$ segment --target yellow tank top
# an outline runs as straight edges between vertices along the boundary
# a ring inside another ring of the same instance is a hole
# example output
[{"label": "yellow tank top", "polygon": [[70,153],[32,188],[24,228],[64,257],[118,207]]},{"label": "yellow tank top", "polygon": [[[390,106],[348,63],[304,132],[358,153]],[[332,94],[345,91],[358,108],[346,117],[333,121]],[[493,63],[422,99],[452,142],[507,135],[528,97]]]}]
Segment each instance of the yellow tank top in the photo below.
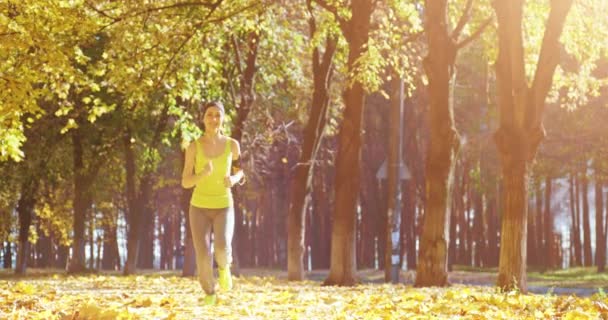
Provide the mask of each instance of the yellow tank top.
[{"label": "yellow tank top", "polygon": [[195,174],[200,173],[207,162],[212,160],[213,170],[210,176],[204,178],[195,186],[190,203],[193,206],[201,208],[225,208],[233,206],[233,199],[231,189],[224,185],[224,178],[230,175],[230,169],[232,158],[231,145],[231,141],[227,138],[225,149],[223,153],[217,157],[211,158],[206,157],[203,152],[202,147],[197,139],[195,142],[196,146],[195,165]]}]

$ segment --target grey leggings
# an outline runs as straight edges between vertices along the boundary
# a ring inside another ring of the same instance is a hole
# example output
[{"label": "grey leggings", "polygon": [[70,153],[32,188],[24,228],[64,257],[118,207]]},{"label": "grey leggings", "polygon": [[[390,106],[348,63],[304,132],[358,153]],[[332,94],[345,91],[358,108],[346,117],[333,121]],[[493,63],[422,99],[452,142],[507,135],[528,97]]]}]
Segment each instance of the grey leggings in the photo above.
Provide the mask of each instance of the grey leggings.
[{"label": "grey leggings", "polygon": [[213,276],[213,272],[210,248],[210,237],[212,228],[214,235],[214,253],[217,264],[220,268],[225,268],[232,263],[232,240],[234,229],[234,211],[232,207],[217,209],[200,208],[190,205],[189,216],[193,242],[196,255],[196,261],[199,281],[202,288],[207,294],[214,294],[215,280]]}]

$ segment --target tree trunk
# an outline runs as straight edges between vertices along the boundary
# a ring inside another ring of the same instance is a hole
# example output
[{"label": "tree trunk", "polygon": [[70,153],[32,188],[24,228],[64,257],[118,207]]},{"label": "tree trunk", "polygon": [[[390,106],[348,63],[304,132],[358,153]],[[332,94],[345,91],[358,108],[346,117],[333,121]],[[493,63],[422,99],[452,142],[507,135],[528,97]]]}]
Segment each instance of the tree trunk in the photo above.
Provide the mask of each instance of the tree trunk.
[{"label": "tree trunk", "polygon": [[36,245],[39,258],[37,262],[37,268],[48,268],[52,267],[53,261],[53,255],[54,255],[52,239],[51,237],[46,235],[43,230],[40,229],[40,223],[37,223],[37,230],[39,237],[38,241]]},{"label": "tree trunk", "polygon": [[118,250],[117,235],[117,221],[113,218],[111,223],[104,224],[103,247],[103,253],[101,267],[104,270],[120,270],[120,259]]},{"label": "tree trunk", "polygon": [[386,159],[386,143],[384,143],[388,131],[387,126],[382,124],[387,123],[389,118],[388,109],[390,108],[385,98],[378,94],[373,94],[366,101],[363,116],[363,135],[362,148],[360,205],[361,211],[360,217],[357,221],[357,232],[359,236],[356,243],[357,253],[357,268],[376,268],[382,263],[384,256],[377,256],[377,244],[386,245],[382,239],[386,239],[386,180],[380,180],[377,176],[378,169]]},{"label": "tree trunk", "polygon": [[271,263],[272,255],[271,256],[272,248],[272,244],[269,238],[271,238],[270,231],[268,224],[273,211],[272,208],[272,200],[273,200],[271,195],[272,191],[271,189],[265,189],[261,198],[263,205],[262,209],[262,213],[260,221],[260,230],[259,235],[261,236],[257,238],[258,242],[258,246],[257,247],[261,249],[258,253],[258,262],[260,266],[264,267],[268,267]]},{"label": "tree trunk", "polygon": [[[402,151],[402,130],[401,125],[403,121],[403,92],[405,89],[403,86],[403,80],[395,73],[392,82],[390,108],[388,155],[386,162],[387,164],[387,205],[385,226],[386,232],[385,241],[386,245],[384,270],[385,272],[385,282],[399,283],[399,271],[402,259],[401,252],[401,243],[400,239],[402,238],[401,221],[403,208],[402,203],[402,181],[401,177]],[[393,234],[400,235],[395,240]],[[398,258],[397,264],[392,260]],[[396,230],[400,230],[398,234]]]},{"label": "tree trunk", "polygon": [[604,232],[604,208],[603,189],[603,185],[598,168],[600,166],[596,166],[595,170],[595,208],[596,216],[595,220],[596,228],[596,255],[595,253],[596,260],[596,264],[598,268],[598,272],[604,272],[605,268],[606,260],[606,235]]},{"label": "tree trunk", "polygon": [[134,151],[134,147],[131,141],[132,136],[129,129],[125,132],[124,140],[126,183],[126,197],[128,206],[126,218],[127,222],[127,258],[124,266],[123,273],[126,275],[134,274],[136,271],[136,263],[138,259],[139,251],[139,234],[141,229],[140,222],[140,215],[141,209],[137,200],[136,183],[136,167]]},{"label": "tree trunk", "polygon": [[178,210],[178,214],[174,217],[173,232],[174,240],[173,238],[174,247],[173,253],[174,269],[181,269],[183,264],[183,255],[184,255],[182,243],[183,236],[182,233],[182,222],[183,212],[181,209],[181,195],[180,200],[177,205],[176,209]]},{"label": "tree trunk", "polygon": [[329,171],[331,171],[333,167],[325,166],[319,166],[315,169],[318,173],[313,175],[312,212],[311,212],[314,228],[311,228],[312,232],[312,242],[311,246],[312,260],[312,269],[327,269],[330,265],[330,234],[332,228],[330,211],[330,191],[333,187],[333,179],[330,179]]},{"label": "tree trunk", "polygon": [[189,215],[189,211],[191,195],[193,190],[191,189],[182,189],[182,197],[180,202],[181,206],[181,212],[183,212],[185,219],[185,231],[184,248],[182,253],[183,255],[182,276],[185,277],[195,276],[196,265],[195,254],[193,244]]},{"label": "tree trunk", "polygon": [[[604,246],[604,253],[606,250],[606,246],[608,246],[608,242],[607,244],[608,238],[608,205],[605,204],[607,203],[603,203],[603,208],[606,212],[604,215],[604,222],[603,239],[602,246]],[[606,263],[607,258],[605,252],[603,255],[604,266]],[[608,191],[603,197],[602,195],[603,199],[608,199]],[[603,183],[605,181],[602,181],[602,185]]]},{"label": "tree trunk", "polygon": [[485,250],[485,240],[483,229],[483,199],[481,193],[477,191],[473,191],[474,210],[473,231],[473,236],[475,240],[473,261],[473,265],[477,267],[483,267],[482,258],[483,253]]},{"label": "tree trunk", "polygon": [[407,270],[415,270],[417,265],[416,236],[416,186],[415,181],[411,180],[406,182],[406,191],[404,195],[404,202],[403,206],[404,210],[403,229],[405,233],[405,248],[407,259]]},{"label": "tree trunk", "polygon": [[455,222],[454,220],[455,226],[450,228],[455,231],[454,240],[455,242],[453,247],[455,251],[454,264],[464,265],[465,257],[465,227],[465,212],[464,197],[465,179],[459,167],[462,167],[462,162],[458,162],[455,171],[455,177],[454,190],[452,191],[453,197],[451,211],[454,211]]},{"label": "tree trunk", "polygon": [[[245,127],[245,122],[255,101],[255,76],[257,71],[257,67],[256,63],[258,55],[258,50],[260,38],[260,33],[253,31],[246,35],[247,52],[244,58],[245,67],[241,69],[241,55],[238,43],[233,39],[236,58],[236,64],[240,72],[239,97],[240,99],[234,124],[232,131],[232,137],[239,142],[241,141]],[[242,249],[247,247],[246,238],[243,236],[245,232],[242,220],[242,216],[240,206],[235,206],[235,231],[233,245],[233,265],[234,273],[238,274],[240,268],[239,263],[242,253]],[[238,188],[233,190],[233,196],[236,200],[240,198],[240,193]]]},{"label": "tree trunk", "polygon": [[92,271],[95,267],[95,233],[95,220],[93,212],[91,212],[90,217],[88,223],[88,231],[89,253],[89,264],[88,268]]},{"label": "tree trunk", "polygon": [[68,260],[69,256],[69,247],[61,244],[58,244],[57,255],[57,259],[55,262],[55,267],[59,269],[66,269],[67,267]]},{"label": "tree trunk", "polygon": [[[304,270],[303,266],[304,254],[305,213],[308,206],[307,196],[310,192],[313,167],[317,157],[318,150],[325,126],[329,108],[329,90],[333,68],[332,63],[337,41],[333,38],[327,38],[324,53],[322,59],[316,46],[313,51],[313,74],[314,88],[309,118],[305,129],[301,155],[295,170],[295,175],[291,188],[292,199],[288,215],[288,280],[304,280]],[[312,14],[312,10],[309,6],[311,16],[309,20],[311,37],[315,35],[316,29],[316,23]]]},{"label": "tree trunk", "polygon": [[86,197],[87,188],[86,177],[82,140],[80,129],[72,131],[74,178],[74,211],[73,230],[74,232],[72,246],[72,254],[67,269],[68,273],[78,273],[86,270],[85,259],[85,225],[87,208]]},{"label": "tree trunk", "polygon": [[[537,266],[536,260],[537,252],[536,242],[537,232],[538,223],[537,225],[537,211],[532,207],[531,203],[528,209],[529,212],[528,217],[527,248],[527,266]],[[537,207],[538,205],[538,197],[536,193],[537,189],[538,190],[536,178],[534,181],[535,191],[535,201]]]},{"label": "tree trunk", "polygon": [[277,237],[276,230],[277,232],[276,223],[277,217],[279,212],[277,204],[281,198],[277,195],[277,191],[278,187],[274,183],[270,193],[269,200],[270,198],[269,213],[267,216],[265,228],[266,242],[265,248],[268,250],[267,255],[267,263],[266,267],[275,268],[278,262],[276,242]]},{"label": "tree trunk", "polygon": [[380,180],[378,185],[378,189],[380,193],[378,198],[380,206],[379,205],[380,210],[378,211],[377,216],[375,227],[376,235],[374,239],[375,253],[376,251],[375,263],[378,269],[383,270],[385,269],[385,256],[387,251],[386,244],[387,231],[386,227],[387,219],[387,207],[388,203],[387,192],[387,181]]},{"label": "tree trunk", "polygon": [[[535,189],[536,207],[534,215],[536,224],[535,229],[535,248],[544,248],[544,234],[546,229],[545,227],[545,221],[543,213],[543,197],[540,178],[535,179]],[[544,260],[539,256],[533,256],[534,264],[540,266]]]},{"label": "tree trunk", "polygon": [[13,260],[13,256],[12,243],[10,242],[5,242],[4,248],[4,255],[3,268],[7,269],[11,269],[12,268]]},{"label": "tree trunk", "polygon": [[426,196],[425,213],[422,231],[415,284],[417,287],[426,286],[444,286],[448,285],[447,276],[447,258],[449,243],[449,219],[451,199],[451,191],[457,154],[460,146],[460,139],[456,130],[453,115],[453,102],[450,98],[450,82],[454,81],[454,66],[457,50],[454,39],[448,34],[447,9],[447,1],[427,1],[425,6],[426,22],[425,28],[429,47],[427,56],[424,60],[424,68],[429,81],[430,117],[430,136],[426,166]]},{"label": "tree trunk", "polygon": [[499,50],[496,62],[496,71],[500,125],[494,136],[500,155],[503,175],[502,216],[502,225],[499,270],[497,285],[505,290],[517,287],[523,292],[527,292],[526,275],[526,242],[528,205],[527,200],[529,168],[535,157],[537,149],[544,136],[544,129],[542,123],[545,102],[559,58],[560,47],[559,40],[567,14],[573,0],[551,2],[551,9],[546,25],[545,32],[532,86],[528,87],[525,69],[523,34],[523,22],[524,0],[513,0],[511,1],[497,1],[493,3],[498,21],[498,38]]},{"label": "tree trunk", "polygon": [[584,266],[593,266],[593,261],[591,244],[590,217],[588,195],[588,189],[587,166],[584,164],[581,181],[582,187],[582,191],[581,198],[582,196],[583,214],[583,227],[584,249]]},{"label": "tree trunk", "polygon": [[[360,177],[361,121],[365,97],[364,88],[358,80],[344,90],[344,101],[345,106],[343,120],[338,134],[339,144],[336,161],[336,178],[334,220],[332,234],[330,271],[328,277],[324,282],[325,285],[337,285],[350,286],[358,282],[355,278],[356,266],[355,246],[356,224],[356,208],[360,185]],[[348,64],[348,75],[356,68],[355,64],[364,53],[369,39],[370,21],[373,10],[372,0],[351,1],[351,19],[342,23],[342,31],[345,36],[349,47]]]},{"label": "tree trunk", "polygon": [[526,252],[527,220],[528,164],[525,159],[515,158],[516,161],[505,161],[509,154],[517,154],[518,150],[510,150],[510,152],[500,152],[503,159],[503,166],[502,171],[504,190],[503,215],[502,221],[499,264],[498,286],[507,289],[511,289],[518,286],[524,293],[527,289],[526,276]]},{"label": "tree trunk", "polygon": [[168,214],[164,213],[163,214],[159,213],[159,219],[157,227],[159,237],[160,251],[160,261],[159,268],[162,270],[166,270],[171,269],[171,262],[170,264],[173,248],[171,233],[171,218]]},{"label": "tree trunk", "polygon": [[[364,145],[362,151],[362,185],[360,195],[361,218],[358,221],[357,228],[359,236],[356,246],[358,250],[357,257],[357,266],[360,268],[376,268],[377,264],[376,257],[377,252],[376,243],[377,239],[385,239],[385,235],[384,231],[386,220],[386,204],[383,200],[382,181],[377,179],[376,175],[376,171],[383,159],[379,158],[385,154],[378,148],[384,148],[367,142],[376,141],[380,135],[377,131],[378,128],[365,128]],[[371,116],[365,119],[367,125],[374,122]],[[371,106],[368,104],[365,109],[372,109],[376,110],[375,106]],[[382,261],[382,256],[377,258]]]},{"label": "tree trunk", "polygon": [[19,225],[17,260],[15,271],[16,274],[21,275],[26,273],[28,257],[29,257],[31,244],[29,242],[29,230],[32,223],[36,201],[35,193],[37,192],[39,186],[38,181],[32,178],[28,178],[21,184],[21,194],[17,206]]},{"label": "tree trunk", "polygon": [[[281,161],[282,167],[278,170],[280,173],[277,187],[277,193],[278,199],[277,204],[278,208],[277,213],[277,218],[275,226],[276,237],[275,240],[275,244],[277,248],[277,255],[278,259],[277,263],[277,267],[283,270],[287,269],[288,248],[287,247],[288,237],[287,233],[288,229],[288,220],[289,202],[290,196],[289,191],[289,166],[282,162]],[[288,155],[289,151],[289,143],[282,143],[285,149],[280,153]],[[302,225],[304,228],[304,214],[302,211]],[[302,236],[302,247],[304,239]],[[303,261],[303,252],[302,253],[302,263]]]},{"label": "tree trunk", "polygon": [[[450,213],[450,222],[448,256],[448,270],[451,271],[453,270],[453,265],[458,263],[458,246],[457,248],[458,241],[456,241],[458,234],[457,236],[458,215],[458,211],[456,203],[456,197],[453,197],[452,202]],[[454,194],[458,194],[458,189],[457,191],[455,187]]]},{"label": "tree trunk", "polygon": [[473,198],[471,188],[471,184],[469,180],[469,167],[465,166],[463,173],[466,183],[465,193],[466,197],[466,203],[464,213],[464,220],[465,224],[464,229],[465,233],[466,247],[465,255],[466,259],[464,262],[464,265],[470,266],[474,265],[472,260],[473,256],[473,239],[472,234],[473,232],[472,227],[473,223],[471,221],[472,200]]},{"label": "tree trunk", "polygon": [[500,249],[499,244],[498,234],[498,230],[500,227],[498,215],[499,203],[497,198],[499,194],[494,194],[489,201],[487,210],[488,214],[488,248],[486,262],[487,267],[493,267],[498,266],[498,254]]},{"label": "tree trunk", "polygon": [[153,268],[154,256],[154,235],[156,216],[155,210],[151,206],[152,186],[147,186],[142,183],[148,179],[143,178],[139,197],[138,200],[142,209],[140,223],[141,223],[139,239],[139,251],[137,263],[137,268],[142,269],[149,269]]},{"label": "tree trunk", "polygon": [[545,246],[544,246],[546,257],[544,260],[546,264],[545,267],[551,269],[557,266],[556,256],[556,252],[554,250],[554,234],[553,217],[551,205],[552,191],[552,179],[548,174],[545,180],[545,212],[544,216],[545,238]]},{"label": "tree trunk", "polygon": [[575,206],[573,228],[574,226],[575,238],[574,249],[576,257],[577,266],[583,266],[583,244],[581,236],[581,180],[578,174],[573,173],[574,189],[574,199],[576,204]]},{"label": "tree trunk", "polygon": [[259,226],[258,225],[259,217],[261,214],[261,201],[256,204],[252,217],[252,223],[251,227],[249,231],[250,232],[249,236],[251,247],[249,248],[248,265],[249,266],[257,267],[257,251],[258,253],[257,239]]},{"label": "tree trunk", "polygon": [[[74,129],[72,133],[74,175],[73,180],[74,193],[73,195],[74,209],[72,253],[67,266],[67,273],[76,273],[86,271],[86,263],[85,244],[86,246],[85,231],[87,215],[92,205],[93,201],[91,191],[91,187],[96,177],[103,162],[103,158],[98,158],[93,161],[87,166],[84,162],[84,151],[83,149],[85,144],[82,139],[84,138],[82,129]],[[93,250],[93,243],[91,243],[91,250]],[[91,259],[93,259],[93,255],[91,251]]]},{"label": "tree trunk", "polygon": [[417,127],[416,114],[416,104],[407,103],[404,112],[404,124],[403,132],[405,147],[404,162],[408,167],[412,174],[409,180],[405,182],[404,202],[402,206],[404,209],[403,228],[405,236],[405,250],[407,257],[407,270],[415,270],[417,266],[417,247],[416,242],[417,238],[416,229],[416,222],[417,192],[418,174],[415,173],[418,166],[419,152],[417,146],[418,134],[419,128]]},{"label": "tree trunk", "polygon": [[581,248],[582,248],[580,234],[580,214],[579,195],[578,180],[572,172],[570,178],[570,203],[572,219],[571,234],[571,240],[573,251],[571,266],[576,267],[582,265],[582,261]]}]

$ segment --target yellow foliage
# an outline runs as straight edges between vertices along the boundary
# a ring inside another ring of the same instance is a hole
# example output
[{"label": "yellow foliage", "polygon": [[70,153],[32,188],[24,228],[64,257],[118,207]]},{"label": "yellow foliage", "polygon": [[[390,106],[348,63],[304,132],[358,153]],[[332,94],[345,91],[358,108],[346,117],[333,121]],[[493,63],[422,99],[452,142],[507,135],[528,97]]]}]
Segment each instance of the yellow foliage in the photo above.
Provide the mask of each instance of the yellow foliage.
[{"label": "yellow foliage", "polygon": [[196,279],[171,276],[131,276],[127,277],[106,275],[84,276],[76,277],[59,275],[50,277],[16,281],[0,281],[0,319],[23,319],[555,319],[608,319],[607,297],[599,295],[588,298],[548,295],[529,295],[516,292],[502,293],[491,287],[476,287],[457,285],[447,288],[417,288],[401,285],[361,285],[353,287],[323,287],[317,281],[289,282],[269,277],[235,278],[235,288],[228,292],[218,292],[218,305],[206,306],[203,302],[203,294]]}]

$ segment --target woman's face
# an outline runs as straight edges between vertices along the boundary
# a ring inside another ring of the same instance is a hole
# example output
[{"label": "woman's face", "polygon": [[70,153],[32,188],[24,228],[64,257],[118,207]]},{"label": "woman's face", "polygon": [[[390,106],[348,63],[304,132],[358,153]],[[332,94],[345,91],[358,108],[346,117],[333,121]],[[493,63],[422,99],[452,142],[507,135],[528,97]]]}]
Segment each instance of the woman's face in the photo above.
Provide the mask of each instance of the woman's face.
[{"label": "woman's face", "polygon": [[223,120],[223,114],[220,109],[214,106],[207,108],[204,115],[203,116],[203,122],[206,130],[214,131],[220,128],[222,124]]}]

